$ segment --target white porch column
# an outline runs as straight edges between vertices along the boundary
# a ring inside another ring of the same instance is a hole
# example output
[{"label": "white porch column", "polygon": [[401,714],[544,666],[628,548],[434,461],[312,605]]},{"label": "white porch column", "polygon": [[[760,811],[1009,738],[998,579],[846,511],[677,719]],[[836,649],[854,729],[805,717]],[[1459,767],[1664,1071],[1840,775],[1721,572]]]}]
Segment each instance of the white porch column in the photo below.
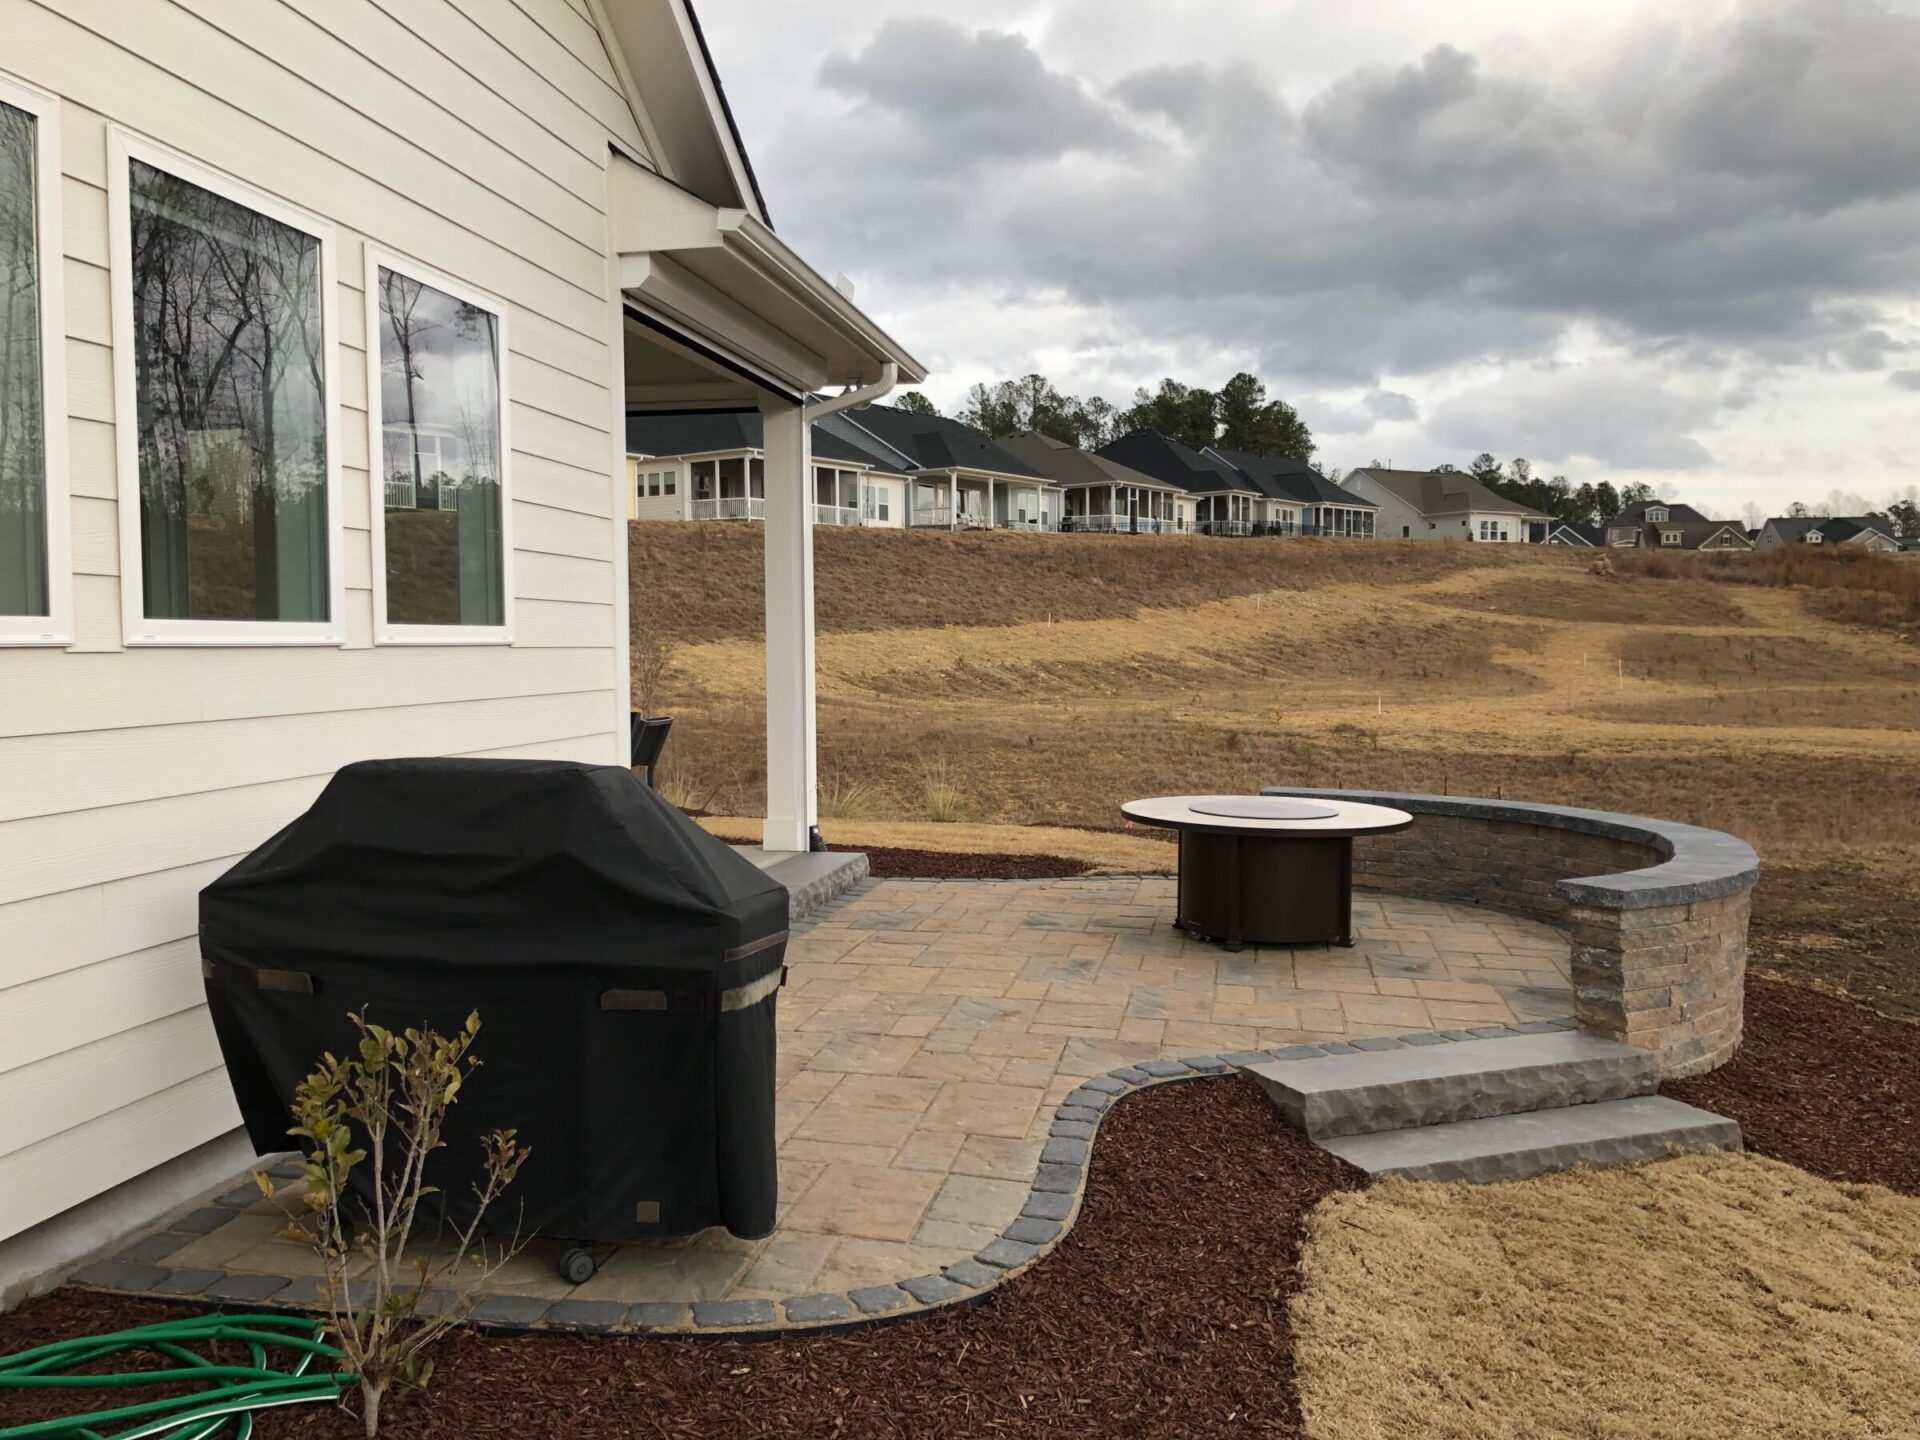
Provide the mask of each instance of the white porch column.
[{"label": "white porch column", "polygon": [[767,801],[763,843],[769,851],[806,851],[816,818],[816,739],[814,595],[810,431],[802,408],[769,398],[762,401],[765,460],[764,545],[767,732]]}]

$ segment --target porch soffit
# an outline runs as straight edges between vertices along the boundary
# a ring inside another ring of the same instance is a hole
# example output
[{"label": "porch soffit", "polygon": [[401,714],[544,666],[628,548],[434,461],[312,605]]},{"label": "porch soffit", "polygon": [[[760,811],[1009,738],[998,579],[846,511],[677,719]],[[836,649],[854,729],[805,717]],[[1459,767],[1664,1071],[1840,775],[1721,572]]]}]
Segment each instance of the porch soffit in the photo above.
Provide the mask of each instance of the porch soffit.
[{"label": "porch soffit", "polygon": [[902,383],[923,381],[926,369],[743,208],[715,207],[617,155],[612,158],[612,228],[621,288],[633,303],[721,353],[737,357],[778,384],[802,393],[873,382],[888,362],[896,365]]}]

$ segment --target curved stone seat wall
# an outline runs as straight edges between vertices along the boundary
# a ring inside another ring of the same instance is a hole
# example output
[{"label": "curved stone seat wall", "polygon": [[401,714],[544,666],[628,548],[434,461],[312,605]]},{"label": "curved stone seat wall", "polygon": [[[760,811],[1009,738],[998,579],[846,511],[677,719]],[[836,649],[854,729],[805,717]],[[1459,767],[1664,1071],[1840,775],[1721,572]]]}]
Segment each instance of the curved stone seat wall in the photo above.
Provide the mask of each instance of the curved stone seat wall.
[{"label": "curved stone seat wall", "polygon": [[1576,1012],[1582,1030],[1652,1049],[1669,1077],[1701,1073],[1728,1060],[1739,1044],[1750,895],[1759,873],[1757,855],[1745,842],[1722,832],[1640,816],[1511,801],[1344,789],[1268,787],[1263,793],[1383,804],[1414,813],[1417,823],[1400,833],[1356,839],[1353,879],[1359,885],[1412,896],[1472,904],[1535,918],[1569,932]]}]

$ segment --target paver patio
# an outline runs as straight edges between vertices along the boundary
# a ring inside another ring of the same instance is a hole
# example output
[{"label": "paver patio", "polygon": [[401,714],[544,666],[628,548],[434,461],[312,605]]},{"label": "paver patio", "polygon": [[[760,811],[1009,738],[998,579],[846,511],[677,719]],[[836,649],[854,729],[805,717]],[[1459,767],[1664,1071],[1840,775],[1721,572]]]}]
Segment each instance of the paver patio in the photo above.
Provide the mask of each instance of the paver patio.
[{"label": "paver patio", "polygon": [[[489,1292],[555,1299],[637,1302],[766,1299],[889,1284],[967,1260],[1021,1213],[1058,1101],[1084,1078],[1142,1060],[1555,1018],[1571,1012],[1568,940],[1546,926],[1480,909],[1361,892],[1354,900],[1358,947],[1224,950],[1173,930],[1174,881],[1167,876],[1040,881],[873,881],[793,936],[778,1014],[779,1227],[770,1238],[744,1242],[721,1232],[612,1247],[593,1279],[573,1287],[554,1273],[558,1243],[537,1240],[486,1283]],[[166,1254],[165,1266],[290,1276],[313,1274],[311,1255],[274,1235],[279,1223],[260,1200],[231,1222]]]}]

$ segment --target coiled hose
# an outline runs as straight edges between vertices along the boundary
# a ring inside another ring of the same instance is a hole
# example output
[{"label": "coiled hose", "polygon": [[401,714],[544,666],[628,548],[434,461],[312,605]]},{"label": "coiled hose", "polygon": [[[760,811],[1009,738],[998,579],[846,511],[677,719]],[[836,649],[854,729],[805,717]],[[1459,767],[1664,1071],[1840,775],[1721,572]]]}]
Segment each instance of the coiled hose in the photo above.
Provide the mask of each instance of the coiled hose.
[{"label": "coiled hose", "polygon": [[[310,1371],[316,1361],[342,1361],[342,1352],[321,1340],[318,1321],[291,1315],[229,1315],[214,1313],[57,1342],[0,1358],[0,1389],[65,1388],[85,1393],[134,1386],[204,1386],[186,1393],[0,1429],[0,1440],[211,1440],[226,1430],[233,1440],[250,1440],[254,1410],[334,1399],[359,1376],[338,1370]],[[173,1360],[171,1367],[79,1374],[81,1368],[126,1352],[150,1352]],[[220,1364],[190,1347],[225,1340],[243,1345],[251,1364]],[[107,1400],[107,1395],[84,1394],[87,1404]],[[275,1358],[290,1368],[275,1368]]]}]

